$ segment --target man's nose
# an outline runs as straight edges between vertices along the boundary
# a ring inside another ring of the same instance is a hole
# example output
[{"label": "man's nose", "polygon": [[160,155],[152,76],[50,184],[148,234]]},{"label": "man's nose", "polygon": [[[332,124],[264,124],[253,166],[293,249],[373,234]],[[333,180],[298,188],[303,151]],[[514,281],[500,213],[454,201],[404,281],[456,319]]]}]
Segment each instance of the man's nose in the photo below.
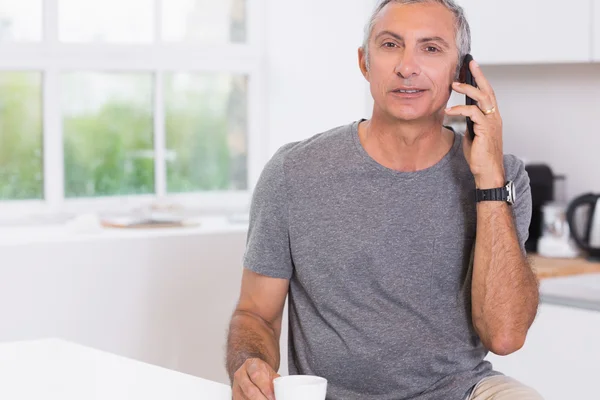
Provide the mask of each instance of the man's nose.
[{"label": "man's nose", "polygon": [[405,51],[400,61],[396,67],[395,71],[398,76],[404,79],[406,79],[420,74],[420,67],[415,57],[409,52]]}]

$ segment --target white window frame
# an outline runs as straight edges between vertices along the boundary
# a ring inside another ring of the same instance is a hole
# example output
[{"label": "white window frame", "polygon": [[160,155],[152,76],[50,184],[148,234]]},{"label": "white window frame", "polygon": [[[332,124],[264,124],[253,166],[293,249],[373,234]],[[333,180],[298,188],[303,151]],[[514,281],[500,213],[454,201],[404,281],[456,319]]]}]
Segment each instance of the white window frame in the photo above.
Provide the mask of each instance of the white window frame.
[{"label": "white window frame", "polygon": [[[247,0],[247,44],[214,45],[161,43],[159,38],[161,29],[161,4],[169,0],[152,0],[156,9],[154,43],[146,45],[102,44],[70,44],[58,42],[58,0],[43,0],[43,43],[17,44],[0,43],[0,71],[40,71],[43,75],[43,152],[44,200],[0,201],[0,221],[38,214],[97,212],[109,210],[125,211],[143,206],[154,201],[173,202],[205,212],[243,212],[248,210],[251,192],[267,159],[266,114],[265,48],[266,0]],[[64,195],[64,162],[60,89],[60,73],[70,71],[128,71],[154,73],[154,115],[155,193],[151,195],[121,196],[73,199],[66,199]],[[180,194],[167,194],[166,187],[165,141],[163,78],[165,73],[170,71],[185,72],[204,72],[208,71],[240,73],[248,76],[248,160],[247,169],[248,191],[217,191]]]}]

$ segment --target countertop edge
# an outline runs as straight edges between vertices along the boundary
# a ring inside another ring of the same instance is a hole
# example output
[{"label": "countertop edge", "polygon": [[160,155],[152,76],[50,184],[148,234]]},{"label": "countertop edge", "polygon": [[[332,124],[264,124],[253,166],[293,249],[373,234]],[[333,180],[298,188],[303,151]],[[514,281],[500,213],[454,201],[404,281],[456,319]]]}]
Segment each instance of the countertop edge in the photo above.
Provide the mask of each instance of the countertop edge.
[{"label": "countertop edge", "polygon": [[545,304],[549,304],[562,306],[593,311],[600,312],[600,303],[592,300],[579,299],[555,295],[551,295],[540,293],[540,302]]}]

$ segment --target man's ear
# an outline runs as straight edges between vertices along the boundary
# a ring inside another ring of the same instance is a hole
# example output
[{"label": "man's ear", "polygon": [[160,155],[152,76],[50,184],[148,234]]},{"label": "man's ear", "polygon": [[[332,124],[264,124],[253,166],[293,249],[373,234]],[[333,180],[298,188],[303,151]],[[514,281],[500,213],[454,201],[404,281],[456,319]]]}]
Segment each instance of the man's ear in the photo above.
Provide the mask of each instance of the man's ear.
[{"label": "man's ear", "polygon": [[367,64],[366,55],[364,49],[361,47],[359,47],[358,52],[358,57],[359,65],[361,72],[367,81],[369,81],[369,72],[367,68]]}]

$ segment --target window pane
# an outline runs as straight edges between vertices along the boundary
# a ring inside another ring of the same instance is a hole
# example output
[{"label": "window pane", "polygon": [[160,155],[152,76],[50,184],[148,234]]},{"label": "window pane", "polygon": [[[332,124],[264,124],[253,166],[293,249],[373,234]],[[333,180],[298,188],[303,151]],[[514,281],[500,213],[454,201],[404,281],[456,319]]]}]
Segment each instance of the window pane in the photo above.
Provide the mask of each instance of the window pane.
[{"label": "window pane", "polygon": [[224,74],[199,74],[176,73],[165,76],[166,124],[168,192],[184,192],[206,190],[245,190],[247,186],[247,76]]},{"label": "window pane", "polygon": [[162,7],[163,40],[171,42],[176,41],[190,41],[212,43],[242,43],[246,41],[246,0],[163,0]]},{"label": "window pane", "polygon": [[15,41],[40,41],[42,37],[42,0],[0,0],[0,42]]},{"label": "window pane", "polygon": [[42,123],[42,78],[41,73],[33,72],[0,72],[0,200],[42,199],[43,195]]},{"label": "window pane", "polygon": [[62,42],[94,42],[127,43],[149,43],[153,41],[153,22],[154,14],[153,1],[145,0],[59,0],[59,37]]},{"label": "window pane", "polygon": [[63,78],[63,118],[65,161],[65,197],[86,197],[154,193],[153,111],[152,74],[112,73],[92,73],[80,72],[65,74]]}]

